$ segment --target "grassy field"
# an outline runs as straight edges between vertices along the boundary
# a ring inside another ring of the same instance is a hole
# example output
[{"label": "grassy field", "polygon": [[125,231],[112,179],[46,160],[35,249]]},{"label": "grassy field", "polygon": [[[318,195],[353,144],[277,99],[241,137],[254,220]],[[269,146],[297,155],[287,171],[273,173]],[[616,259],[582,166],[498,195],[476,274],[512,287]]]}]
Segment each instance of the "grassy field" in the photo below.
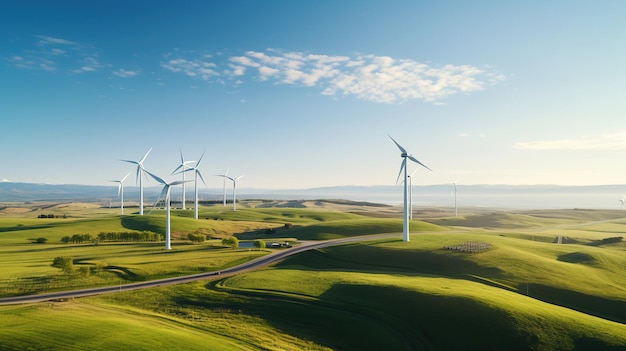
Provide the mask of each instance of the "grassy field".
[{"label": "grassy field", "polygon": [[[113,348],[202,350],[537,350],[626,350],[626,244],[621,238],[626,231],[626,216],[620,211],[567,210],[502,212],[480,210],[458,218],[419,215],[426,221],[411,221],[411,242],[403,242],[398,238],[332,247],[300,254],[261,270],[208,282],[200,282],[58,302],[0,307],[0,349],[76,349],[107,350]],[[191,219],[193,211],[173,211],[174,251],[164,251],[161,243],[62,244],[58,240],[68,233],[132,230],[163,231],[163,211],[156,210],[149,216],[128,215],[122,218],[108,209],[90,208],[77,204],[64,207],[65,218],[44,219],[32,218],[36,212],[5,208],[0,213],[0,255],[4,260],[0,294],[6,295],[76,286],[113,284],[222,269],[268,252],[221,247],[220,238],[232,235],[249,241],[255,238],[313,240],[402,231],[398,209],[350,203],[298,202],[256,202],[242,203],[235,213],[221,206],[201,207],[199,221]],[[80,264],[109,267],[88,276],[65,274],[50,265],[53,257],[70,254]],[[198,245],[181,239],[188,232],[201,232],[215,238]],[[473,252],[463,251],[469,241],[484,249]],[[31,244],[29,238],[48,237],[47,244]],[[564,244],[555,244],[560,235]]]}]

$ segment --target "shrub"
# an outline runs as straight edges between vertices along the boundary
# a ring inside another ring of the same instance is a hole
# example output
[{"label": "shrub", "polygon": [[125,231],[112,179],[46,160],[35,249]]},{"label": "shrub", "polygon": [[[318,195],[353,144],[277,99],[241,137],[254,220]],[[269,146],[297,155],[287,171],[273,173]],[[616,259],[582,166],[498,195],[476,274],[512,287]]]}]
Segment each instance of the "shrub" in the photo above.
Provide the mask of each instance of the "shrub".
[{"label": "shrub", "polygon": [[266,245],[265,241],[259,239],[254,241],[254,247],[260,250],[261,248],[265,248],[266,246]]},{"label": "shrub", "polygon": [[227,238],[222,239],[222,245],[227,246],[234,247],[232,248],[237,248],[239,243],[237,238],[232,236]]}]

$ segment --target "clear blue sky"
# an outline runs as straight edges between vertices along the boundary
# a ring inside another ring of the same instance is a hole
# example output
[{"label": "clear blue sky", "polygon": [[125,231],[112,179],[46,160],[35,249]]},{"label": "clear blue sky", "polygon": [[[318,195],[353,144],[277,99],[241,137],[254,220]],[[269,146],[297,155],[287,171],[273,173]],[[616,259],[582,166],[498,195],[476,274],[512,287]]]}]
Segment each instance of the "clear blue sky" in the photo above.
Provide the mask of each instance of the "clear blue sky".
[{"label": "clear blue sky", "polygon": [[200,168],[209,187],[220,187],[222,179],[212,176],[230,170],[231,176],[245,175],[238,188],[302,188],[342,185],[394,185],[402,158],[388,133],[434,172],[419,169],[414,184],[450,183],[460,177],[459,184],[626,184],[626,1],[283,1],[5,1],[0,3],[0,181],[110,185],[109,180],[121,178],[134,167],[119,159],[138,159],[150,148],[154,148],[144,163],[148,170],[171,181],[179,177],[169,175],[179,165],[181,148],[187,160],[197,160],[206,149]]}]

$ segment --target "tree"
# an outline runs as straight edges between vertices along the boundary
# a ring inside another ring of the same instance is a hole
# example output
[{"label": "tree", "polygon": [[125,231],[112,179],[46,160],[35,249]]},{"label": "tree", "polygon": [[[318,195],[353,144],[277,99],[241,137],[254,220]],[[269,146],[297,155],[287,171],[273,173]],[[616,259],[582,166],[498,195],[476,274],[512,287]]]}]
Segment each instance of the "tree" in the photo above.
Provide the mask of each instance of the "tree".
[{"label": "tree", "polygon": [[258,239],[254,241],[254,247],[260,250],[261,249],[266,247],[266,245],[265,241],[261,240],[262,239]]},{"label": "tree", "polygon": [[230,236],[232,237],[225,238],[222,240],[222,244],[225,246],[229,246],[235,248],[237,248],[239,243],[238,244],[238,240],[236,237]]},{"label": "tree", "polygon": [[52,266],[54,267],[61,268],[64,272],[68,274],[74,271],[73,263],[73,259],[72,257],[64,256],[60,256],[55,258],[54,258]]}]

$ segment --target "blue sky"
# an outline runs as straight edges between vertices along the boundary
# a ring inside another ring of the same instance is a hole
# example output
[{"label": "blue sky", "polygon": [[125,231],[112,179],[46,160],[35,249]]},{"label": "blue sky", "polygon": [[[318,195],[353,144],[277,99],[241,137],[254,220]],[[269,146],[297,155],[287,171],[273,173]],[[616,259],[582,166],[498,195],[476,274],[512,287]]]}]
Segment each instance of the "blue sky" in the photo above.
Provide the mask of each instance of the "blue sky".
[{"label": "blue sky", "polygon": [[0,181],[108,185],[134,168],[119,159],[138,159],[152,147],[144,166],[166,180],[180,161],[180,149],[187,160],[196,160],[205,152],[200,168],[209,187],[221,187],[221,179],[213,176],[229,169],[232,176],[245,175],[237,185],[244,188],[304,188],[341,185],[393,185],[402,160],[388,133],[434,172],[420,169],[414,178],[414,184],[446,184],[458,179],[460,184],[558,184],[577,185],[626,183],[626,39],[626,1],[326,1],[8,1],[0,3],[0,112],[3,133],[0,142]]}]

